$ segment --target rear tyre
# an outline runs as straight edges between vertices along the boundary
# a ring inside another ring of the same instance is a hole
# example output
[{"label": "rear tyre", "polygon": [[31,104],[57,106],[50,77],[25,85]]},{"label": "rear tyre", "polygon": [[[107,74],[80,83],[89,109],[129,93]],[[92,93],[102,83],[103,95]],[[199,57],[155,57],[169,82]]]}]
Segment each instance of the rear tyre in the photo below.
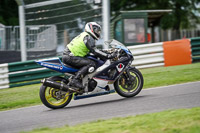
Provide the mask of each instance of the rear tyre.
[{"label": "rear tyre", "polygon": [[[70,94],[70,92],[61,91],[61,90],[49,87],[42,85],[40,89],[40,98],[42,102],[46,107],[54,109],[57,109],[65,107],[67,105],[68,105],[72,98],[72,94]],[[66,84],[67,80],[61,77],[52,77],[48,79],[50,79],[50,80],[58,82],[65,82]]]},{"label": "rear tyre", "polygon": [[[125,97],[133,97],[135,96],[142,90],[143,86],[143,77],[141,73],[138,69],[131,67],[127,69],[129,70],[125,72],[115,81],[114,86],[116,91],[120,96]],[[130,76],[127,76],[128,75]]]}]

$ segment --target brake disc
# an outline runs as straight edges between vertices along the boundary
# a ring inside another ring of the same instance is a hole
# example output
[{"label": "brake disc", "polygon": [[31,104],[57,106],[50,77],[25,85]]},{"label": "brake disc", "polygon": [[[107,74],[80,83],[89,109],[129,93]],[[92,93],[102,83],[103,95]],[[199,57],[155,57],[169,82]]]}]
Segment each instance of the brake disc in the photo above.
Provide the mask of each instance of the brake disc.
[{"label": "brake disc", "polygon": [[135,77],[133,76],[129,77],[131,79],[129,79],[127,84],[128,84],[127,90],[129,91],[135,88],[137,84],[137,81]]},{"label": "brake disc", "polygon": [[65,94],[62,93],[59,89],[51,88],[51,91],[50,89],[52,97],[56,99],[56,100],[60,100],[60,99],[64,98]]}]

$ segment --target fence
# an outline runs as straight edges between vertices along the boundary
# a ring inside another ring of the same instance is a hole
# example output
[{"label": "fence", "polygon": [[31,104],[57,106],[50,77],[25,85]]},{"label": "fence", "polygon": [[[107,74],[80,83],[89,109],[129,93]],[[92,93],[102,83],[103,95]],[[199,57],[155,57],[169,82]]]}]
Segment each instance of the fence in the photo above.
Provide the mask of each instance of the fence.
[{"label": "fence", "polygon": [[[92,0],[75,0],[43,1],[39,0],[35,1],[31,0],[20,0],[23,4],[25,12],[26,36],[27,58],[28,60],[32,59],[36,59],[38,54],[46,53],[39,57],[39,58],[50,57],[55,56],[63,51],[64,46],[68,43],[76,36],[84,30],[84,27],[87,22],[93,21],[97,22],[102,25],[102,3],[96,3]],[[4,27],[0,26],[0,55],[2,55],[2,51],[9,51],[12,55],[12,50],[18,55],[15,60],[11,59],[7,56],[0,57],[0,63],[6,63],[16,61],[20,61],[20,55],[19,50],[20,50],[19,27],[17,26],[13,27],[9,26]],[[50,2],[52,4],[46,4]],[[7,57],[7,60],[3,60]]]},{"label": "fence", "polygon": [[179,39],[188,38],[192,38],[196,37],[195,38],[200,36],[200,29],[191,29],[185,30],[187,29],[183,29],[181,30],[161,30],[161,38],[160,36],[161,40],[159,41],[163,42],[166,41],[170,41]]},{"label": "fence", "polygon": [[[56,56],[57,43],[56,32],[56,26],[54,25],[46,25],[44,26],[27,26],[26,29],[27,36],[26,34],[27,46],[27,59],[29,60],[34,59],[47,57],[51,57]],[[19,26],[12,27],[8,26],[6,26],[0,28],[0,41],[1,39],[0,46],[0,63],[4,63],[20,61],[21,60],[20,47],[19,30]]]},{"label": "fence", "polygon": [[[50,1],[46,1],[42,2],[38,1],[23,0],[25,5],[24,4],[25,11],[26,25],[55,25],[57,29],[56,33],[57,37],[57,41],[58,47],[63,47],[64,45],[68,43],[76,36],[82,32],[86,23],[91,21],[95,21],[101,24],[102,24],[102,4],[100,3],[96,5],[93,0],[76,0]],[[59,48],[58,48],[58,53],[59,51],[60,53]]]},{"label": "fence", "polygon": [[[56,30],[56,26],[54,25],[47,25],[43,26],[27,26],[26,29],[27,36],[26,34],[27,46],[27,51],[34,51],[55,50],[57,46]],[[1,45],[0,50],[3,51],[19,51],[20,49],[20,41],[19,30],[19,26],[13,26],[15,27],[9,26],[4,26],[6,27],[1,27],[0,30]]]},{"label": "fence", "polygon": [[4,45],[5,43],[5,30],[4,26],[1,26],[0,24],[0,50],[3,49],[4,49],[3,43]]}]

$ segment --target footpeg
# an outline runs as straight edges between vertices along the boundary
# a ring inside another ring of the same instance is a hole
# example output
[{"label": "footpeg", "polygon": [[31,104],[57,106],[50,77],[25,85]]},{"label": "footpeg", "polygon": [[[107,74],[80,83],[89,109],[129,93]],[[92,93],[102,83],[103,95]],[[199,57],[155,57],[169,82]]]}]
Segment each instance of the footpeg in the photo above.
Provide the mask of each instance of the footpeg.
[{"label": "footpeg", "polygon": [[76,88],[75,89],[71,87],[68,88],[70,92],[71,91],[72,93],[76,92],[74,93],[81,95],[79,94],[83,94],[83,90]]},{"label": "footpeg", "polygon": [[67,88],[71,91],[75,92],[79,92],[80,89],[73,87],[74,88],[71,87]]}]

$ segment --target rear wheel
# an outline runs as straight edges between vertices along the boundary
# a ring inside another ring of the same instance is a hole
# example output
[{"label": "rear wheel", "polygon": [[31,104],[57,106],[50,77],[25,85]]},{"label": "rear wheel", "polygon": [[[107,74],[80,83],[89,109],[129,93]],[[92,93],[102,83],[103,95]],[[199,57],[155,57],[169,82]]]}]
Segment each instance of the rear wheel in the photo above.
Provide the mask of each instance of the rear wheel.
[{"label": "rear wheel", "polygon": [[131,97],[135,96],[140,92],[143,87],[143,77],[141,73],[138,69],[131,67],[127,70],[129,71],[124,72],[115,82],[114,85],[116,92],[120,95],[124,97]]},{"label": "rear wheel", "polygon": [[[42,85],[40,89],[40,98],[43,104],[48,107],[53,109],[57,109],[65,107],[67,105],[68,105],[72,98],[72,94],[69,92],[62,91],[62,90],[49,87]],[[49,78],[50,80],[58,82],[67,82],[66,79],[65,79],[61,77],[53,77]]]}]

